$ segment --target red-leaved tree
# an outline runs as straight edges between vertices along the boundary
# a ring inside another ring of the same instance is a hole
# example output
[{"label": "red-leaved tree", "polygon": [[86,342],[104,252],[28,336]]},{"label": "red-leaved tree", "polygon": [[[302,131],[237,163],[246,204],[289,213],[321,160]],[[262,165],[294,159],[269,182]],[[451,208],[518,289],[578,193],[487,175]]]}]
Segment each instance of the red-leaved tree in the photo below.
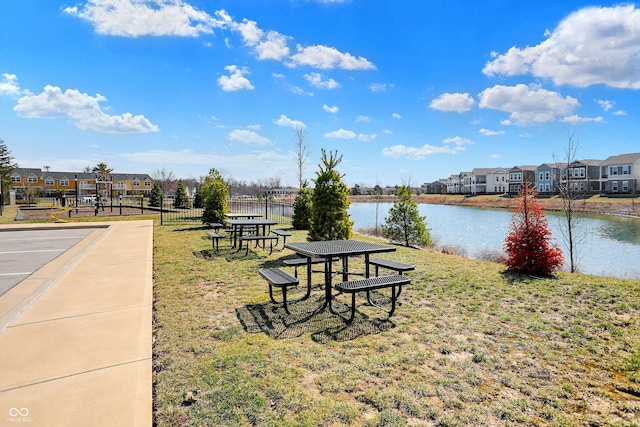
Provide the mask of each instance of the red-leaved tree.
[{"label": "red-leaved tree", "polygon": [[562,251],[556,244],[551,242],[551,232],[542,208],[534,199],[536,191],[525,185],[521,193],[518,204],[513,210],[514,212],[509,232],[503,244],[509,258],[506,262],[507,271],[518,273],[525,273],[539,275],[549,275],[563,265],[564,261]]}]

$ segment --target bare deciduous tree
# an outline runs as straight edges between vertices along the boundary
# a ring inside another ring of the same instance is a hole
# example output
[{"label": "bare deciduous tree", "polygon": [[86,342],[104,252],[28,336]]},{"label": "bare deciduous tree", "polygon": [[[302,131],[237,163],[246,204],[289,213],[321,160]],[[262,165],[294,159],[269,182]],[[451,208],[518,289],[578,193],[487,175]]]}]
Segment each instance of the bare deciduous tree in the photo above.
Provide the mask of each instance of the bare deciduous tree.
[{"label": "bare deciduous tree", "polygon": [[304,165],[307,160],[309,155],[311,151],[309,145],[305,144],[306,132],[305,128],[301,124],[295,128],[296,146],[297,175],[299,187],[299,189],[303,189],[304,177]]},{"label": "bare deciduous tree", "polygon": [[582,192],[575,181],[572,170],[572,166],[575,161],[579,146],[579,142],[574,139],[574,134],[570,134],[567,144],[564,148],[564,156],[560,160],[554,153],[553,157],[555,162],[559,169],[559,177],[557,177],[559,195],[562,203],[562,208],[564,215],[564,220],[560,228],[561,233],[569,251],[569,268],[572,273],[576,272],[578,268],[578,245],[585,238],[579,231],[580,216],[576,208],[579,199],[582,195]]},{"label": "bare deciduous tree", "polygon": [[155,169],[151,172],[150,176],[154,181],[159,183],[162,190],[162,195],[166,195],[172,190],[173,190],[177,182],[177,178],[173,172],[166,169],[165,167],[161,169]]}]

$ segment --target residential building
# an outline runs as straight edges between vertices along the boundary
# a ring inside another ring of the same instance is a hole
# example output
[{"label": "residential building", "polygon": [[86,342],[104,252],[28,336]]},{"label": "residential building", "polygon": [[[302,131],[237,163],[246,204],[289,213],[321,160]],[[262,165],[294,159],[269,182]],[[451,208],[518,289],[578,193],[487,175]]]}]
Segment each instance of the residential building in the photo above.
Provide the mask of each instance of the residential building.
[{"label": "residential building", "polygon": [[421,191],[426,194],[446,194],[447,190],[447,186],[446,179],[442,180],[438,180],[431,183],[424,183],[421,187]]},{"label": "residential building", "polygon": [[640,153],[630,153],[610,157],[600,163],[602,186],[601,190],[607,193],[626,193],[637,194],[640,189],[637,184],[640,182]]},{"label": "residential building", "polygon": [[537,167],[536,174],[536,184],[537,192],[542,195],[548,195],[557,193],[559,189],[558,185],[561,165],[556,163],[545,163]]},{"label": "residential building", "polygon": [[125,174],[115,173],[107,175],[98,175],[94,173],[80,172],[59,172],[43,170],[35,168],[16,168],[10,175],[10,179],[18,200],[28,195],[33,195],[41,197],[74,196],[87,196],[99,194],[103,197],[110,197],[140,195],[149,195],[153,187],[153,180],[148,174]]},{"label": "residential building", "polygon": [[509,187],[508,192],[511,194],[519,194],[524,187],[525,183],[529,187],[534,187],[536,182],[536,166],[515,166],[509,170],[508,185]]}]

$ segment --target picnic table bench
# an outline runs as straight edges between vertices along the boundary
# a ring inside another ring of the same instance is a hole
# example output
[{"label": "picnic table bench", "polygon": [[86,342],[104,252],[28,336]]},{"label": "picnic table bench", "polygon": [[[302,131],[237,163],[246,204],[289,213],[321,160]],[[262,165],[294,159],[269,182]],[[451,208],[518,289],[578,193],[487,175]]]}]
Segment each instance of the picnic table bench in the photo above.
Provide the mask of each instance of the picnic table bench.
[{"label": "picnic table bench", "polygon": [[[297,287],[300,281],[286,272],[278,268],[268,268],[259,270],[259,274],[269,283],[269,295],[272,302],[276,304],[282,303],[287,314],[291,314],[288,307],[287,294],[288,288]],[[282,294],[282,301],[278,301],[274,298],[273,291],[273,286],[281,288]],[[310,296],[311,289],[308,285],[306,294],[300,298],[288,302],[292,302],[299,301]]]},{"label": "picnic table bench", "polygon": [[401,276],[403,272],[415,270],[415,265],[411,265],[398,262],[381,258],[369,258],[369,264],[375,266],[375,276],[379,276],[379,267],[397,271]]},{"label": "picnic table bench", "polygon": [[[349,318],[338,312],[335,312],[348,323],[352,322],[355,316],[356,305],[355,300],[356,293],[361,292],[366,292],[368,303],[371,305],[386,311],[391,318],[395,310],[396,300],[400,293],[403,285],[407,285],[411,283],[411,279],[406,276],[400,275],[389,275],[387,276],[382,276],[342,282],[335,284],[334,287],[339,291],[343,293],[350,293],[352,296],[352,301],[350,309],[351,313]],[[385,288],[391,288],[391,309],[388,311],[378,303],[372,300],[370,294],[371,291]],[[396,287],[398,291],[396,294]]]},{"label": "picnic table bench", "polygon": [[[301,258],[295,258],[287,259],[283,260],[283,264],[287,266],[294,267],[294,277],[298,278],[297,268],[301,266],[307,266],[309,260],[305,257]],[[324,264],[327,260],[324,258],[311,258],[311,264]],[[324,272],[324,270],[313,271],[316,272]]]},{"label": "picnic table bench", "polygon": [[217,252],[219,252],[219,239],[225,237],[225,235],[216,231],[214,232],[209,232],[207,233],[212,242],[213,249]]},{"label": "picnic table bench", "polygon": [[273,240],[276,240],[276,246],[278,245],[277,241],[279,238],[279,236],[263,235],[249,234],[251,235],[246,235],[239,237],[240,244],[238,250],[239,252],[242,248],[242,242],[246,242],[245,247],[245,256],[248,255],[249,246],[249,242],[254,241],[256,249],[258,247],[260,242],[262,241],[263,249],[266,250],[265,244],[266,240],[270,242],[270,249],[269,254],[271,254],[273,250]]},{"label": "picnic table bench", "polygon": [[281,229],[277,229],[270,231],[273,233],[277,236],[279,237],[283,237],[283,249],[286,242],[286,238],[293,235],[289,232],[289,231]]}]

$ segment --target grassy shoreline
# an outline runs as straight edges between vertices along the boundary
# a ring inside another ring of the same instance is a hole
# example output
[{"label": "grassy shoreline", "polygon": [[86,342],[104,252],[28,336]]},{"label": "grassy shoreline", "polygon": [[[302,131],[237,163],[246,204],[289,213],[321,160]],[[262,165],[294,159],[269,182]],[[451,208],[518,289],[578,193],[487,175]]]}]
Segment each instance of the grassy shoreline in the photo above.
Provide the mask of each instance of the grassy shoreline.
[{"label": "grassy shoreline", "polygon": [[[610,198],[598,196],[592,196],[575,202],[575,210],[579,212],[603,215],[622,215],[640,218],[640,197],[630,198]],[[480,195],[469,197],[462,195],[437,195],[423,194],[413,196],[413,201],[417,203],[438,204],[464,206],[512,209],[516,204],[517,198],[503,197],[499,195]],[[562,200],[557,196],[550,197],[539,197],[535,200],[542,205],[545,210],[562,211]],[[396,201],[396,196],[350,196],[351,202],[363,202],[370,203],[381,202],[392,203]]]},{"label": "grassy shoreline", "polygon": [[[395,315],[387,320],[382,312],[359,303],[357,319],[350,327],[331,314],[294,314],[319,305],[321,275],[315,273],[312,299],[295,306],[291,317],[269,302],[266,283],[256,274],[259,268],[278,265],[291,251],[274,252],[250,251],[248,257],[233,253],[224,242],[220,254],[212,254],[205,229],[195,226],[154,227],[154,417],[158,426],[199,425],[337,426],[440,425],[632,425],[640,422],[640,282],[561,273],[553,280],[505,275],[501,265],[433,252],[400,247],[389,258],[416,264],[412,285],[405,289]],[[295,230],[290,241],[304,241],[307,234]],[[356,239],[375,240],[363,235]]]}]

